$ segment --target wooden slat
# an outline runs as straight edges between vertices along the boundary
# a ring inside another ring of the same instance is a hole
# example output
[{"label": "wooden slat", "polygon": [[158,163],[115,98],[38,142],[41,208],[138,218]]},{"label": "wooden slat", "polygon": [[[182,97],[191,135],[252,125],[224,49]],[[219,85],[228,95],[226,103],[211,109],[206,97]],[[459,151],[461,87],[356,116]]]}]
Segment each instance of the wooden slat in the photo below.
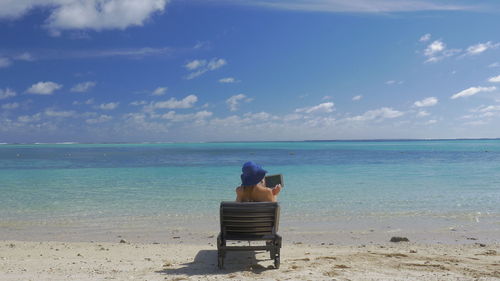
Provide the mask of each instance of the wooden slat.
[{"label": "wooden slat", "polygon": [[225,216],[275,216],[275,212],[270,212],[254,211],[252,212],[223,212],[221,213]]},{"label": "wooden slat", "polygon": [[246,232],[250,233],[255,232],[270,232],[272,231],[272,227],[226,227],[226,231],[229,232]]},{"label": "wooden slat", "polygon": [[274,217],[274,213],[223,213],[223,217]]},{"label": "wooden slat", "polygon": [[244,221],[246,222],[225,222],[224,225],[226,227],[273,227],[274,225],[275,224],[271,221],[257,222],[248,222]]},{"label": "wooden slat", "polygon": [[223,222],[228,222],[232,221],[241,222],[245,221],[248,222],[265,222],[274,221],[274,217],[266,216],[255,217],[253,216],[225,216],[222,218]]},{"label": "wooden slat", "polygon": [[232,211],[239,211],[243,210],[250,211],[255,210],[268,211],[270,212],[277,208],[275,206],[263,207],[255,207],[257,206],[252,207],[248,206],[249,207],[245,207],[239,206],[241,207],[223,207],[221,208],[225,211],[231,212]]},{"label": "wooden slat", "polygon": [[240,233],[246,235],[266,235],[271,234],[273,233],[269,230],[265,229],[265,230],[263,229],[259,231],[247,231],[241,230],[237,229],[239,230],[227,230],[226,233],[234,234],[236,233]]},{"label": "wooden slat", "polygon": [[223,225],[234,224],[234,225],[241,224],[239,225],[247,224],[269,223],[268,224],[270,223],[274,225],[274,222],[269,220],[256,218],[249,219],[247,218],[233,218],[230,220],[225,220],[223,221]]},{"label": "wooden slat", "polygon": [[226,202],[221,202],[221,205],[225,207],[238,207],[243,205],[244,206],[274,206],[274,207],[278,206],[278,203],[276,202],[246,202],[242,203],[233,201],[224,201]]},{"label": "wooden slat", "polygon": [[228,233],[225,238],[227,240],[246,241],[269,241],[275,239],[275,235],[271,234],[257,235],[239,234],[233,235],[230,233]]}]

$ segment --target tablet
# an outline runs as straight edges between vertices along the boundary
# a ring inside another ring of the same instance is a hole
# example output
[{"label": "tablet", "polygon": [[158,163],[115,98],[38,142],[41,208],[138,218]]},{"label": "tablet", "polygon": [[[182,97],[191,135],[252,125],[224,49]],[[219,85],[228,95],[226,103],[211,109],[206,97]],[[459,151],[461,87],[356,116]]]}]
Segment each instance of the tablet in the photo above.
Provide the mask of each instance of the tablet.
[{"label": "tablet", "polygon": [[282,174],[274,174],[276,175],[271,175],[265,176],[265,179],[266,187],[273,188],[278,184],[281,184],[282,187],[284,187],[284,183]]}]

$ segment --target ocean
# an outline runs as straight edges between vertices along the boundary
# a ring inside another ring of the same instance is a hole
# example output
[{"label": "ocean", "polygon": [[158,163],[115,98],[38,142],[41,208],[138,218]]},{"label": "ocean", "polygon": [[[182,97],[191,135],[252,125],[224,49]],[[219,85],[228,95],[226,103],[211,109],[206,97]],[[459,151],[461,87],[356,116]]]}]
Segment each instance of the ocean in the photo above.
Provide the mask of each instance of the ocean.
[{"label": "ocean", "polygon": [[208,223],[212,229],[216,229],[219,202],[236,199],[234,190],[240,183],[241,165],[250,159],[261,165],[271,174],[283,173],[285,185],[279,197],[284,223],[292,229],[309,223],[320,229],[340,225],[345,228],[361,228],[365,223],[376,229],[378,221],[387,219],[406,222],[396,227],[433,225],[433,229],[464,226],[498,230],[500,220],[500,140],[408,140],[404,141],[335,141],[211,143],[111,144],[0,144],[0,238],[9,239],[22,233],[45,233],[47,237],[59,231],[66,234],[83,231],[103,234],[117,228],[121,231],[159,228],[190,224],[194,221]]}]

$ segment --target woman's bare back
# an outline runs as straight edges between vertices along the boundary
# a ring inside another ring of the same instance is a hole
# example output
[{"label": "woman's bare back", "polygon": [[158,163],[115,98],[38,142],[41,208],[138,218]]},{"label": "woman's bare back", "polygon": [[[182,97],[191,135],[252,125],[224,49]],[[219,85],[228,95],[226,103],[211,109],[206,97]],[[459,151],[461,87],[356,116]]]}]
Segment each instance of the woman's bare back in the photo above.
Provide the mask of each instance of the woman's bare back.
[{"label": "woman's bare back", "polygon": [[274,195],[272,190],[259,184],[254,186],[240,186],[236,188],[237,197],[236,200],[238,202],[276,202],[276,196]]}]

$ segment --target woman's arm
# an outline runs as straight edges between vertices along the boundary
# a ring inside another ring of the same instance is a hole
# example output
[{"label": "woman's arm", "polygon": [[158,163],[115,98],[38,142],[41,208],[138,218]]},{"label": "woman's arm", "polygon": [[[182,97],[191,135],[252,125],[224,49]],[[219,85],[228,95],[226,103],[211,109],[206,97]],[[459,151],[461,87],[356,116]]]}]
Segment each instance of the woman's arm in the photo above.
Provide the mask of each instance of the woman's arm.
[{"label": "woman's arm", "polygon": [[238,187],[237,187],[235,191],[237,195],[236,200],[236,202],[241,202],[242,200],[241,196],[242,192],[241,189],[243,188],[240,186]]},{"label": "woman's arm", "polygon": [[282,188],[281,184],[276,185],[273,189],[271,189],[273,196],[277,197],[277,196],[280,192]]}]

